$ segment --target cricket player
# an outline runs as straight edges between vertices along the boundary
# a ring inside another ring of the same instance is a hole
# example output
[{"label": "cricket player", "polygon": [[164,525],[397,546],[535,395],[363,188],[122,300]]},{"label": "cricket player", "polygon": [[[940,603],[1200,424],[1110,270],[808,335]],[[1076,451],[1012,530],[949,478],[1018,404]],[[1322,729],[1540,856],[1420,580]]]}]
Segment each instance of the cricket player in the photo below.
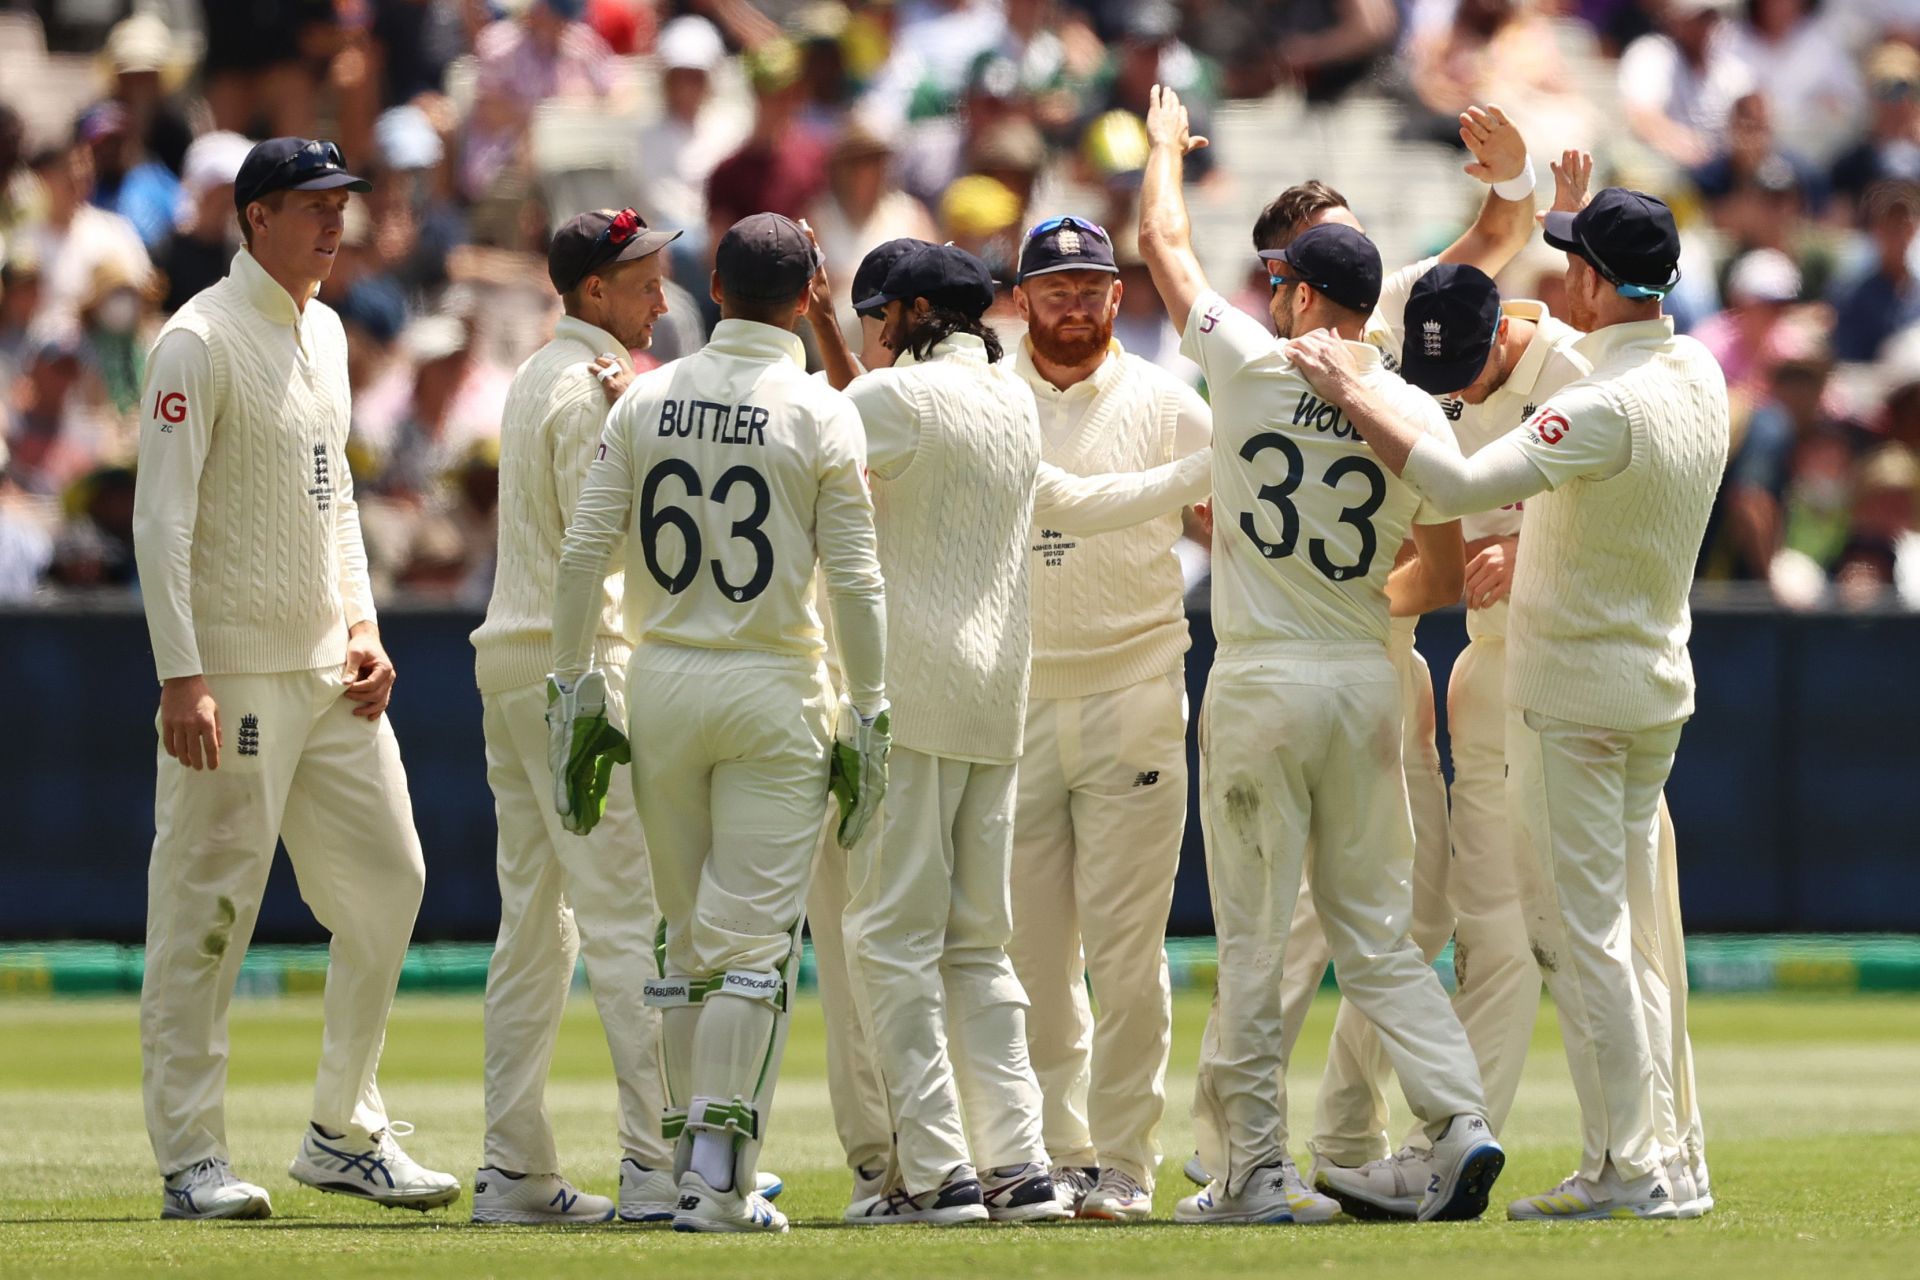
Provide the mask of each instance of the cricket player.
[{"label": "cricket player", "polygon": [[[610,721],[606,678],[591,665],[608,561],[626,538],[625,635],[635,646],[627,684],[633,784],[665,930],[661,975],[645,985],[649,1003],[662,1007],[668,1102],[663,1132],[676,1141],[677,1231],[785,1232],[787,1219],[753,1188],[779,1067],[808,879],[828,791],[830,745],[846,743],[858,791],[839,837],[851,844],[886,784],[885,617],[860,423],[846,397],[806,375],[796,327],[818,259],[808,236],[779,214],[755,214],[733,225],[717,246],[712,291],[724,317],[703,351],[637,378],[611,413],[562,548],[554,608],[554,687],[548,720],[567,770],[555,798],[569,825],[591,829],[604,800],[608,767],[630,750]],[[837,726],[811,584],[823,565],[846,684]]]},{"label": "cricket player", "polygon": [[457,1178],[421,1167],[402,1150],[374,1079],[386,1022],[422,893],[425,871],[388,706],[395,672],[380,640],[345,449],[350,415],[345,336],[335,312],[313,298],[335,262],[350,191],[368,192],[332,142],[285,137],[258,143],[243,162],[234,190],[245,242],[226,277],[182,306],[157,339],[146,377],[133,534],[161,694],[142,1025],[146,1122],[164,1185],[163,1218],[257,1218],[271,1215],[268,1192],[232,1174],[224,1123],[228,1004],[256,919],[277,841],[284,839],[304,898],[331,936],[322,1046],[311,1117],[288,1173],[299,1183],[395,1206],[438,1208],[459,1196]]},{"label": "cricket player", "polygon": [[1179,508],[1204,468],[1171,463],[1137,475],[1076,479],[1042,463],[1033,394],[1000,359],[999,341],[981,319],[995,294],[984,262],[952,246],[927,246],[892,266],[880,294],[856,301],[862,311],[882,306],[894,366],[862,375],[850,387],[867,433],[882,567],[887,579],[895,745],[889,798],[876,837],[852,849],[847,925],[892,1119],[895,1159],[887,1193],[848,1216],[859,1225],[1063,1218],[1041,1135],[1039,1089],[1027,1057],[1023,993],[1004,950],[1011,932],[1008,873],[1029,661],[1028,548],[1034,512],[1060,516],[1081,533],[1103,532]]},{"label": "cricket player", "polygon": [[[830,819],[820,839],[808,896],[808,930],[813,942],[819,999],[827,1031],[825,1047],[829,1092],[836,1128],[854,1184],[846,1214],[857,1217],[883,1193],[891,1155],[892,1129],[885,1090],[869,1033],[861,1021],[852,986],[857,977],[846,943],[844,919],[848,903],[848,853],[836,839],[837,820]],[[844,391],[861,372],[891,366],[895,353],[885,345],[883,316],[879,308],[868,308],[857,316],[863,340],[858,354],[849,349],[840,327],[825,264],[811,287],[808,315],[825,368],[826,381]],[[865,299],[879,293],[893,264],[927,242],[901,237],[876,247],[860,261],[851,280],[852,298]],[[829,636],[829,666],[837,667]]]},{"label": "cricket player", "polygon": [[[1007,951],[1029,1002],[1026,1042],[1043,1097],[1043,1134],[1060,1198],[1083,1217],[1124,1222],[1150,1216],[1172,1022],[1164,941],[1187,806],[1184,582],[1173,548],[1182,534],[1178,512],[1091,539],[1036,528],[1030,553],[1031,679],[1018,777],[1012,865],[1013,936]],[[1193,454],[1211,441],[1211,415],[1204,401],[1182,381],[1120,347],[1112,335],[1123,291],[1109,233],[1083,218],[1043,220],[1024,237],[1014,298],[1028,327],[1011,364],[1031,390],[1039,412],[1042,458],[1075,474],[1143,470]]]},{"label": "cricket player", "polygon": [[1450,447],[1439,407],[1386,370],[1376,349],[1357,341],[1382,286],[1378,250],[1350,226],[1316,226],[1268,257],[1275,288],[1270,308],[1281,341],[1209,289],[1192,250],[1180,183],[1185,152],[1198,146],[1176,94],[1156,86],[1147,126],[1151,146],[1142,197],[1141,249],[1190,357],[1201,365],[1214,399],[1214,618],[1221,645],[1201,721],[1203,821],[1220,952],[1216,1057],[1202,1106],[1214,1113],[1200,1156],[1215,1181],[1177,1208],[1179,1221],[1240,1223],[1324,1221],[1340,1213],[1337,1203],[1305,1187],[1287,1152],[1279,988],[1303,864],[1349,1000],[1377,1025],[1435,1149],[1436,1172],[1417,1215],[1424,1220],[1478,1217],[1505,1158],[1486,1119],[1475,1060],[1442,988],[1410,938],[1412,827],[1399,755],[1402,692],[1386,650],[1389,634],[1386,583],[1394,552],[1411,532],[1435,594],[1457,594],[1463,569],[1458,527],[1426,510],[1415,492],[1388,479],[1364,453],[1345,418],[1312,393],[1291,363],[1297,336],[1320,331],[1359,367],[1366,385]]},{"label": "cricket player", "polygon": [[[548,253],[548,276],[564,307],[552,340],[522,364],[508,392],[501,432],[500,545],[488,617],[472,636],[497,820],[501,926],[489,969],[485,1010],[487,1136],[474,1187],[472,1220],[486,1223],[601,1222],[615,1215],[615,1201],[579,1191],[563,1177],[543,1095],[575,962],[582,948],[614,1065],[619,1099],[620,1215],[633,1221],[671,1220],[678,1197],[660,1127],[659,1013],[645,1006],[642,986],[657,973],[653,957],[657,918],[644,840],[627,777],[612,777],[605,814],[585,840],[567,834],[553,808],[553,770],[548,760],[546,674],[552,654],[553,586],[564,536],[608,415],[605,383],[632,372],[629,350],[645,350],[666,307],[660,251],[681,233],[650,228],[632,209],[578,214],[555,231]],[[604,580],[593,643],[594,666],[607,673],[610,696],[619,704],[631,649],[621,632],[621,572]]]},{"label": "cricket player", "polygon": [[1514,1201],[1508,1216],[1522,1219],[1676,1217],[1677,1122],[1657,1080],[1672,1030],[1662,1025],[1661,974],[1659,800],[1693,696],[1686,592],[1728,446],[1725,378],[1704,347],[1674,333],[1660,302],[1677,281],[1679,242],[1670,211],[1656,198],[1614,187],[1580,211],[1548,214],[1547,240],[1568,252],[1567,296],[1592,372],[1550,397],[1528,421],[1469,457],[1425,443],[1413,421],[1365,388],[1345,354],[1320,340],[1305,344],[1296,361],[1325,397],[1342,408],[1388,469],[1407,477],[1444,511],[1478,511],[1524,501],[1521,556],[1512,587],[1506,666],[1508,799],[1530,944],[1555,998],[1583,1120],[1584,1155],[1577,1172],[1547,1194]]}]

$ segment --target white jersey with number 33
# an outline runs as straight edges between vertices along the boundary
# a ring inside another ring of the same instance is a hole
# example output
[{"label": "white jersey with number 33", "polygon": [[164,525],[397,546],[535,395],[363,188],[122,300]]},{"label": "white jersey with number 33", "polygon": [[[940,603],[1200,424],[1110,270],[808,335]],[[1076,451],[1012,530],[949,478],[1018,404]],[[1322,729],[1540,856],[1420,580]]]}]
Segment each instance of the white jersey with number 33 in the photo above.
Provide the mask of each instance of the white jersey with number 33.
[{"label": "white jersey with number 33", "polygon": [[[1427,509],[1417,493],[1384,468],[1339,409],[1321,400],[1288,360],[1286,343],[1214,291],[1198,297],[1188,319],[1182,350],[1203,369],[1213,410],[1213,622],[1221,645],[1284,641],[1389,641],[1386,580],[1411,524],[1447,522]],[[1388,371],[1375,347],[1348,342],[1366,384],[1399,415],[1450,441],[1444,414],[1434,400]]]}]

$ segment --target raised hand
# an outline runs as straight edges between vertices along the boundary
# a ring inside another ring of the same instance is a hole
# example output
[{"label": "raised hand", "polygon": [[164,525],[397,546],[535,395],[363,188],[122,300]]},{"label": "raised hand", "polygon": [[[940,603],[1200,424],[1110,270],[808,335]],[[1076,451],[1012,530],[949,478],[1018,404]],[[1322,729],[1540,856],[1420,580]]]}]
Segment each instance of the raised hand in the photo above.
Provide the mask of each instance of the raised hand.
[{"label": "raised hand", "polygon": [[1189,116],[1177,93],[1171,87],[1156,85],[1150,90],[1150,103],[1146,124],[1150,145],[1176,147],[1183,154],[1190,154],[1209,145],[1206,137],[1191,134]]},{"label": "raised hand", "polygon": [[1526,142],[1520,131],[1497,105],[1489,104],[1485,106],[1471,106],[1459,116],[1460,138],[1475,159],[1464,168],[1466,173],[1489,185],[1517,177],[1524,171],[1528,152]]}]

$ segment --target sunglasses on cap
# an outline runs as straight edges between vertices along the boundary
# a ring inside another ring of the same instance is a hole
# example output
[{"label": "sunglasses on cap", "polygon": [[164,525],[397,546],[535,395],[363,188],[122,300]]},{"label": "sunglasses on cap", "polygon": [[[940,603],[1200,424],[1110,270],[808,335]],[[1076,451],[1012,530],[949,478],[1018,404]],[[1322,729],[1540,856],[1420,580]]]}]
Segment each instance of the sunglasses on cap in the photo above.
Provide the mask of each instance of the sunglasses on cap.
[{"label": "sunglasses on cap", "polygon": [[257,186],[261,189],[271,190],[281,187],[295,187],[313,177],[345,169],[343,154],[335,142],[322,139],[310,141],[277,163]]},{"label": "sunglasses on cap", "polygon": [[1022,239],[1030,240],[1069,226],[1086,233],[1092,234],[1111,243],[1111,236],[1105,228],[1088,220],[1072,215],[1063,215],[1048,219],[1031,227]]},{"label": "sunglasses on cap", "polygon": [[1576,228],[1575,235],[1583,249],[1582,256],[1602,278],[1612,285],[1620,296],[1634,300],[1665,299],[1678,283],[1679,271],[1677,264],[1673,269],[1667,283],[1658,287],[1633,284],[1622,279],[1603,261],[1586,236]]}]

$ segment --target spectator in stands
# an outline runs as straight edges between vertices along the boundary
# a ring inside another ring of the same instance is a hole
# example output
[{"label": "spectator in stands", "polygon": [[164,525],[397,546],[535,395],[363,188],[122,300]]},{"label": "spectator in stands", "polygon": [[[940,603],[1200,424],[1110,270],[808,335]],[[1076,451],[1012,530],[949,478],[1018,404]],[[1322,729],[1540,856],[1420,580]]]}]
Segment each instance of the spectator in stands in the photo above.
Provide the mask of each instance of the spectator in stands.
[{"label": "spectator in stands", "polygon": [[800,101],[800,62],[792,43],[777,37],[746,54],[747,69],[755,97],[755,116],[752,131],[742,146],[712,170],[706,189],[708,244],[717,244],[724,231],[739,219],[756,212],[769,211],[797,220],[808,215],[826,184],[827,148],[822,141],[797,126],[796,115]]},{"label": "spectator in stands", "polygon": [[187,151],[179,205],[172,234],[156,253],[156,265],[167,279],[163,307],[170,314],[194,295],[224,277],[239,246],[239,226],[233,206],[233,184],[252,142],[237,134],[217,130],[196,139]]},{"label": "spectator in stands", "polygon": [[0,254],[4,254],[9,242],[29,223],[40,217],[42,200],[38,185],[24,163],[25,125],[19,113],[4,101],[0,101]]},{"label": "spectator in stands", "polygon": [[999,6],[990,0],[930,0],[902,8],[887,63],[879,72],[863,103],[876,128],[893,131],[908,121],[951,113],[971,77],[978,57],[1000,45],[1007,25]]},{"label": "spectator in stands", "polygon": [[372,176],[373,192],[365,198],[371,222],[372,272],[390,277],[412,293],[426,293],[447,283],[447,255],[467,239],[466,217],[451,198],[441,175],[445,154],[440,136],[423,108],[408,104],[390,108],[379,117],[374,130],[376,162]]},{"label": "spectator in stands", "polygon": [[166,23],[152,12],[137,12],[115,25],[106,39],[105,54],[111,68],[110,97],[126,110],[133,130],[141,141],[144,151],[177,175],[184,175],[187,150],[196,136],[185,105],[172,91],[172,84],[187,69]]},{"label": "spectator in stands", "polygon": [[1920,531],[1916,531],[1916,502],[1920,500],[1920,464],[1912,451],[1900,444],[1887,444],[1870,456],[1861,468],[1848,539],[1834,571],[1835,594],[1842,604],[1855,607],[1897,602],[1909,608],[1920,607]]},{"label": "spectator in stands", "polygon": [[117,262],[131,278],[145,282],[152,267],[137,231],[126,218],[89,204],[94,179],[90,148],[77,141],[66,146],[45,149],[34,157],[30,166],[45,192],[45,218],[27,228],[22,237],[42,265],[43,283],[40,316],[72,325],[97,268],[104,262]]},{"label": "spectator in stands", "polygon": [[1834,163],[1831,183],[1836,192],[1857,203],[1869,187],[1878,182],[1891,180],[1920,183],[1920,52],[1908,45],[1888,41],[1873,52],[1867,66],[1871,105],[1869,134]]},{"label": "spectator in stands", "polygon": [[[1125,11],[1122,40],[1109,50],[1107,61],[1086,93],[1087,111],[1097,113],[1121,109],[1145,119],[1153,86],[1160,83],[1177,91],[1190,116],[1194,135],[1206,134],[1213,105],[1220,99],[1219,67],[1179,39],[1180,14],[1171,0],[1140,0]],[[1209,147],[1187,155],[1185,173],[1188,181],[1204,180],[1212,171],[1216,158]]]},{"label": "spectator in stands", "polygon": [[0,603],[24,603],[34,596],[41,578],[52,558],[52,539],[44,524],[31,510],[32,502],[10,475],[8,450],[4,438],[0,438]]},{"label": "spectator in stands", "polygon": [[49,584],[74,590],[92,590],[130,587],[138,581],[133,545],[134,472],[127,467],[113,466],[95,470],[74,483],[63,497],[63,505],[70,514],[53,540],[51,561],[46,574]]},{"label": "spectator in stands", "polygon": [[801,90],[797,118],[803,128],[829,138],[838,134],[854,94],[841,42],[851,22],[850,10],[838,0],[815,0],[800,7],[789,22],[789,31],[799,53]]},{"label": "spectator in stands", "polygon": [[715,165],[742,142],[739,124],[726,109],[712,102],[712,78],[725,62],[726,52],[719,31],[704,17],[689,15],[673,19],[662,28],[657,49],[661,70],[662,115],[640,131],[636,158],[637,208],[654,225],[681,228],[689,235],[704,231],[706,223],[705,184]]},{"label": "spectator in stands", "polygon": [[482,29],[474,44],[478,67],[474,105],[468,121],[461,187],[474,200],[490,194],[503,172],[526,165],[533,110],[543,101],[556,98],[585,102],[607,99],[615,89],[616,61],[604,40],[581,20],[585,0],[520,0],[516,16],[503,18]]},{"label": "spectator in stands", "polygon": [[332,0],[201,0],[206,41],[201,68],[205,94],[216,128],[254,136],[312,136],[316,130],[316,98],[321,70],[339,42],[338,18]]},{"label": "spectator in stands", "polygon": [[40,305],[41,277],[38,260],[31,248],[24,245],[0,261],[0,402],[23,371],[29,354],[30,327]]},{"label": "spectator in stands", "polygon": [[1777,185],[1781,166],[1791,173],[1804,215],[1819,216],[1826,204],[1826,182],[1818,169],[1803,156],[1782,146],[1773,127],[1774,110],[1767,95],[1756,89],[1738,98],[1730,108],[1727,136],[1718,154],[1691,172],[1695,188],[1715,207],[1731,196],[1755,187]]},{"label": "spectator in stands", "polygon": [[1708,348],[1725,372],[1735,421],[1739,423],[1765,393],[1777,365],[1784,357],[1790,307],[1801,297],[1801,273],[1790,257],[1775,248],[1751,249],[1737,260],[1730,274],[1726,294],[1728,308],[1697,325],[1691,334]]},{"label": "spectator in stands", "polygon": [[1097,74],[1106,54],[1100,42],[1082,16],[1051,0],[1009,0],[1005,7],[1006,29],[993,53],[1014,66],[1019,95],[1028,101],[1035,124],[1055,143],[1069,143],[1083,116],[1082,88]]},{"label": "spectator in stands", "polygon": [[22,362],[22,371],[8,391],[6,403],[7,421],[5,440],[10,457],[9,471],[14,481],[31,494],[58,495],[94,463],[93,442],[98,436],[88,407],[81,342],[71,323],[40,322],[30,336]]},{"label": "spectator in stands", "polygon": [[[1374,74],[1382,58],[1391,52],[1401,30],[1401,14],[1392,0],[1305,0],[1277,7],[1275,19],[1278,29],[1273,51],[1282,72],[1300,89],[1309,104],[1333,103]],[[1264,51],[1265,41],[1252,46]]]},{"label": "spectator in stands", "polygon": [[[1029,103],[1021,87],[1019,69],[1013,61],[997,51],[979,57],[970,74],[965,95],[957,111],[913,123],[902,138],[896,173],[901,187],[928,207],[935,207],[953,181],[970,170],[970,158],[980,139],[1005,121],[1026,117]],[[864,117],[876,128],[880,127],[878,117]]]},{"label": "spectator in stands", "polygon": [[1755,86],[1753,71],[1737,56],[1724,16],[1737,0],[1665,0],[1659,31],[1641,37],[1626,48],[1618,67],[1618,87],[1627,122],[1640,140],[1673,163],[1686,168],[1701,166],[1724,146],[1732,104]]},{"label": "spectator in stands", "polygon": [[83,357],[102,394],[102,412],[119,419],[111,440],[102,442],[101,451],[115,460],[130,459],[137,450],[136,410],[140,401],[147,345],[160,326],[151,318],[143,285],[129,278],[118,264],[108,261],[98,267],[80,312]]},{"label": "spectator in stands", "polygon": [[[896,238],[933,239],[934,222],[921,202],[892,185],[889,176],[893,147],[856,120],[850,120],[837,140],[829,162],[827,197],[818,202],[810,221],[829,264],[857,264],[876,246]],[[835,304],[844,325],[852,321],[850,292],[853,271],[845,269],[829,273],[835,292]]]},{"label": "spectator in stands", "polygon": [[171,233],[180,195],[180,182],[173,172],[145,152],[143,139],[132,127],[128,111],[118,102],[110,98],[87,109],[76,122],[75,134],[90,149],[94,179],[90,201],[99,207],[119,214],[131,222],[150,251],[162,243]]},{"label": "spectator in stands", "polygon": [[1813,0],[1746,0],[1746,21],[1734,27],[1730,47],[1764,89],[1789,148],[1826,165],[1857,131],[1866,101],[1859,68],[1845,49],[1812,14]]},{"label": "spectator in stands", "polygon": [[1407,53],[1412,88],[1431,117],[1410,127],[1412,135],[1461,146],[1458,117],[1470,104],[1497,102],[1535,139],[1554,138],[1558,145],[1585,147],[1591,134],[1590,111],[1584,100],[1570,91],[1568,70],[1550,25],[1527,0],[1458,0],[1451,22],[1415,31]]},{"label": "spectator in stands", "polygon": [[1016,267],[1017,242],[1024,212],[1020,197],[1002,182],[986,175],[976,174],[957,179],[948,189],[939,206],[937,238],[953,244],[984,260],[996,280],[1011,280]]},{"label": "spectator in stands", "polygon": [[1833,340],[1836,358],[1849,361],[1872,361],[1888,338],[1901,328],[1920,321],[1920,280],[1916,279],[1914,252],[1916,231],[1920,226],[1920,183],[1882,182],[1867,190],[1863,202],[1863,217],[1873,253],[1866,270],[1839,285],[1832,298],[1837,314]]},{"label": "spectator in stands", "polygon": [[[1788,503],[1796,459],[1806,442],[1822,437],[1836,443],[1843,441],[1843,431],[1824,403],[1831,361],[1819,338],[1800,326],[1794,339],[1782,344],[1783,358],[1773,366],[1768,382],[1768,396],[1748,418],[1732,452],[1706,547],[1729,577],[1744,580],[1769,581],[1776,556],[1787,544]],[[1829,561],[1838,545],[1822,547],[1807,522],[1809,497],[1819,496],[1817,481],[1800,493],[1802,527],[1798,534],[1804,550]],[[1842,486],[1837,504],[1829,499],[1815,505],[1844,508],[1846,492]]]},{"label": "spectator in stands", "polygon": [[378,460],[373,492],[418,508],[442,498],[441,480],[477,441],[497,438],[500,408],[505,399],[507,376],[475,354],[469,324],[451,315],[429,315],[413,320],[401,339],[414,372],[411,398],[386,456]]}]

